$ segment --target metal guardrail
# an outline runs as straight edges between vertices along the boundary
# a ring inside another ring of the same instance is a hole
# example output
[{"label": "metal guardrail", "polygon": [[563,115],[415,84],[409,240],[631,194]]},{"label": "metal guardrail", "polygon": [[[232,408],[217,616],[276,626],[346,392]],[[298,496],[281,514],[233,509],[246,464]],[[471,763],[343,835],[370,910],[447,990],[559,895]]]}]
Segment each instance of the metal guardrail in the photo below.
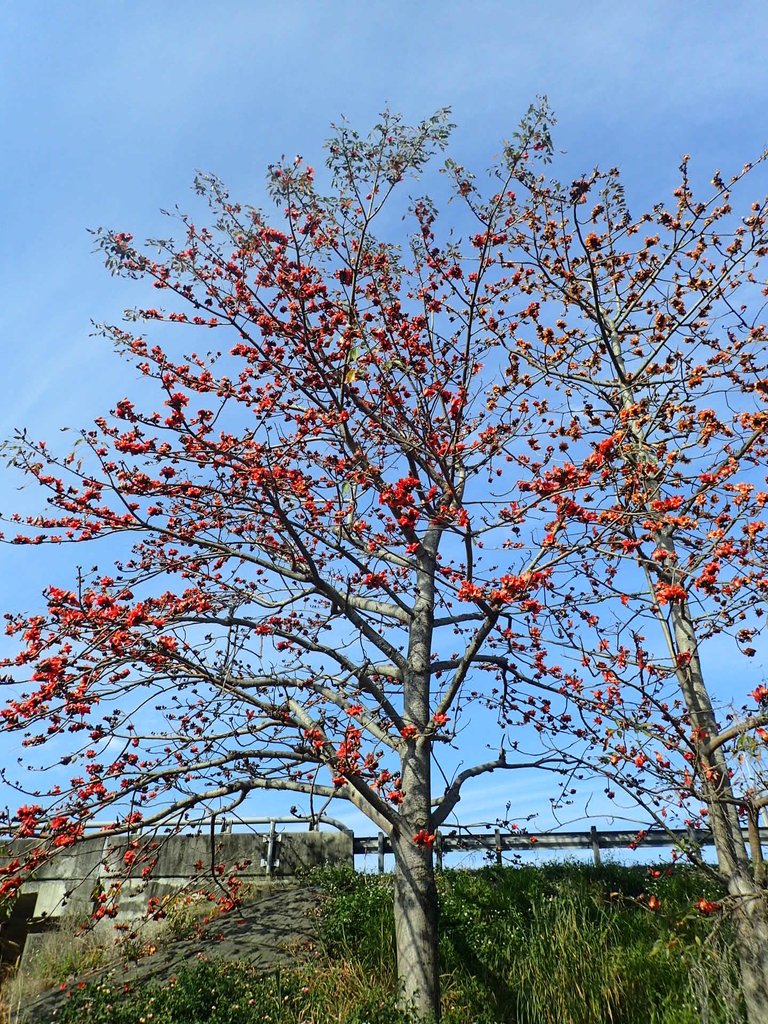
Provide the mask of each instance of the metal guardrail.
[{"label": "metal guardrail", "polygon": [[[280,863],[279,859],[281,839],[281,834],[277,829],[277,824],[302,824],[310,826],[310,830],[317,829],[321,823],[329,825],[349,835],[354,839],[353,831],[337,819],[324,814],[311,816],[255,817],[243,817],[229,818],[223,815],[218,820],[220,835],[232,833],[234,825],[249,827],[263,825],[269,825],[268,833],[261,836],[263,847],[261,863],[267,877],[272,878]],[[183,822],[181,830],[211,828],[212,818],[208,817]],[[84,831],[88,833],[97,833],[109,828],[112,823],[93,821],[86,825]],[[218,819],[213,819],[215,825]]]},{"label": "metal guardrail", "polygon": [[[501,864],[503,853],[534,849],[541,851],[591,850],[596,867],[601,865],[601,852],[613,849],[636,849],[640,847],[656,847],[701,848],[715,844],[710,829],[688,829],[662,830],[658,828],[602,831],[593,826],[587,832],[568,831],[536,834],[524,832],[505,832],[500,829],[484,833],[473,833],[458,829],[445,833],[436,832],[434,848],[438,871],[443,867],[443,854],[451,852],[477,852],[492,853],[497,864]],[[392,853],[391,843],[383,832],[376,836],[354,837],[353,850],[355,855],[378,854],[378,872],[383,873],[385,856]],[[760,828],[761,843],[768,844],[768,828]],[[748,831],[743,830],[744,839],[748,842]]]},{"label": "metal guardrail", "polygon": [[[502,864],[503,853],[535,849],[541,851],[590,850],[596,865],[601,865],[601,851],[647,847],[702,848],[715,845],[710,829],[662,829],[655,827],[615,830],[600,830],[594,825],[587,831],[565,831],[533,833],[523,830],[506,831],[499,828],[487,832],[469,831],[482,825],[456,827],[447,832],[436,831],[434,849],[438,871],[442,868],[445,853],[485,853],[491,855],[497,864]],[[213,823],[220,835],[245,828],[268,825],[268,833],[256,833],[263,842],[262,865],[270,877],[278,865],[281,835],[277,825],[309,826],[311,832],[322,824],[336,829],[352,837],[353,856],[376,854],[378,871],[384,873],[386,856],[392,853],[392,845],[386,834],[381,832],[373,836],[355,836],[352,829],[337,819],[322,814],[313,816],[225,817],[216,818]],[[209,829],[212,823],[211,816],[160,827],[181,831]],[[108,830],[114,823],[94,821],[85,825],[85,832],[91,835]],[[768,846],[768,826],[758,829],[761,844]],[[748,831],[743,829],[744,842],[749,842]]]},{"label": "metal guardrail", "polygon": [[[310,825],[310,830],[317,828],[321,824],[326,824],[353,836],[353,830],[342,822],[328,815],[323,813],[312,816],[303,815],[247,817],[221,815],[214,818],[220,833],[232,832],[235,826],[267,825],[271,827],[278,824]],[[182,821],[167,819],[152,826],[158,830],[166,828],[185,833],[188,829],[210,829],[211,815],[200,818]],[[114,827],[114,822],[93,820],[84,825],[85,834],[105,832]]]},{"label": "metal guardrail", "polygon": [[[444,852],[492,852],[497,863],[501,865],[503,853],[534,848],[553,851],[584,849],[591,850],[595,864],[601,865],[601,850],[635,848],[641,845],[656,847],[691,844],[701,848],[713,843],[710,829],[673,830],[647,829],[599,831],[594,825],[587,832],[571,831],[547,832],[536,835],[523,831],[505,832],[498,828],[491,832],[469,832],[470,826],[459,827],[445,833],[437,830],[434,847],[438,869],[442,869]],[[264,851],[261,861],[270,877],[279,861],[280,833],[276,830],[279,824],[303,825],[315,830],[321,824],[328,825],[353,837],[353,855],[377,854],[379,873],[384,872],[385,856],[393,852],[390,841],[383,831],[374,836],[356,837],[353,830],[335,818],[322,814],[311,817],[296,815],[280,817],[222,817],[216,820],[220,834],[232,832],[235,826],[239,829],[268,824],[268,833],[263,837]],[[210,828],[211,816],[182,822],[182,830]],[[94,821],[85,826],[88,833],[107,829],[110,823]],[[765,836],[768,842],[768,829],[763,829]]]}]

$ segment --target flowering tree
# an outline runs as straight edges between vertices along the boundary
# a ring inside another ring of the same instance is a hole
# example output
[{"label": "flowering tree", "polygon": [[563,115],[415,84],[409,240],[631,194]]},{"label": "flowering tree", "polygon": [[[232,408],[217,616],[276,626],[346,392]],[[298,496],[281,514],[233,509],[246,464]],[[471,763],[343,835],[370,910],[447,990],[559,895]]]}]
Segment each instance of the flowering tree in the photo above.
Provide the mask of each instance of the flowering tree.
[{"label": "flowering tree", "polygon": [[[570,702],[586,760],[605,775],[609,797],[621,786],[663,827],[671,821],[710,827],[733,921],[749,1021],[768,1021],[768,914],[757,820],[768,799],[761,757],[768,741],[768,690],[750,664],[765,628],[768,554],[768,329],[764,321],[768,243],[768,201],[759,201],[734,215],[733,198],[752,166],[726,181],[716,173],[706,197],[695,197],[686,157],[671,207],[662,204],[638,218],[630,216],[616,171],[590,175],[566,188],[519,176],[525,198],[513,237],[514,260],[536,302],[529,307],[515,352],[550,381],[556,426],[602,456],[591,471],[550,442],[539,461],[537,478],[521,487],[552,503],[545,545],[565,575],[543,633],[547,654],[540,676]],[[520,673],[515,650],[507,671]],[[735,708],[750,692],[751,708]],[[554,664],[570,658],[571,672]],[[703,864],[694,845],[688,856]]]},{"label": "flowering tree", "polygon": [[[685,165],[674,208],[631,218],[615,173],[590,175],[565,187],[545,183],[535,164],[550,157],[549,115],[541,105],[531,111],[492,172],[490,195],[462,167],[446,162],[445,191],[454,202],[456,233],[445,229],[431,200],[399,201],[403,183],[446,146],[449,129],[444,111],[411,130],[390,114],[364,139],[344,125],[329,143],[327,195],[300,159],[270,169],[275,220],[232,202],[216,179],[197,180],[215,215],[211,230],[182,217],[183,239],[137,247],[126,233],[97,235],[111,271],[154,283],[163,304],[129,312],[129,325],[104,329],[122,356],[136,363],[163,409],[125,398],[64,457],[20,434],[13,460],[48,492],[48,512],[20,521],[15,543],[126,542],[114,566],[45,590],[46,612],[8,617],[20,651],[5,667],[31,683],[1,711],[5,726],[78,768],[74,776],[34,795],[16,814],[17,835],[37,839],[26,865],[80,839],[86,821],[112,813],[115,834],[171,823],[196,806],[223,813],[265,789],[350,801],[390,836],[394,853],[397,953],[404,996],[425,1016],[439,1012],[432,843],[468,781],[500,769],[586,765],[624,786],[663,823],[675,805],[695,823],[703,806],[717,842],[718,870],[730,893],[750,1022],[766,1021],[768,926],[763,890],[745,851],[739,809],[754,816],[765,796],[737,782],[739,748],[765,739],[763,710],[729,721],[719,709],[703,667],[718,638],[731,637],[747,657],[762,623],[765,582],[765,344],[758,265],[768,251],[764,206],[734,222],[727,185],[717,178],[712,200],[694,201]],[[452,763],[470,713],[493,740],[493,753],[465,766]],[[414,228],[405,251],[376,233],[404,210]],[[216,347],[181,355],[176,341],[198,329]],[[4,891],[18,888],[24,873],[11,865]]]},{"label": "flowering tree", "polygon": [[[269,185],[279,210],[274,227],[258,211],[232,203],[216,179],[196,181],[215,212],[215,228],[201,228],[182,216],[184,239],[135,247],[130,234],[102,232],[97,240],[113,273],[151,281],[164,305],[128,313],[137,328],[111,327],[104,332],[161,397],[162,410],[141,411],[139,399],[124,398],[64,457],[20,434],[13,461],[48,491],[48,512],[19,522],[15,543],[88,543],[107,537],[126,540],[114,566],[80,575],[74,585],[47,587],[43,614],[9,616],[7,632],[19,640],[19,653],[5,665],[32,684],[1,712],[5,729],[21,731],[26,747],[50,746],[75,775],[30,799],[16,814],[17,836],[39,839],[25,866],[80,839],[87,821],[113,814],[115,834],[172,823],[195,806],[224,814],[261,789],[304,794],[313,801],[348,799],[390,836],[394,855],[397,953],[404,998],[425,1015],[439,1012],[432,843],[469,779],[533,762],[497,731],[494,753],[435,782],[433,768],[459,739],[462,717],[487,697],[497,718],[500,671],[483,657],[492,640],[507,643],[538,611],[558,555],[535,542],[537,495],[521,503],[512,484],[539,432],[547,428],[546,400],[535,395],[546,374],[530,374],[501,347],[508,334],[498,264],[510,203],[505,184],[522,165],[548,150],[547,111],[533,108],[501,165],[493,196],[483,201],[463,171],[449,163],[447,179],[475,222],[468,243],[435,239],[435,210],[427,199],[409,205],[415,229],[408,256],[373,233],[384,206],[397,208],[398,187],[444,147],[449,132],[445,111],[412,129],[388,114],[367,139],[342,126],[329,145],[330,196],[317,190],[312,169],[299,160],[270,168]],[[217,350],[179,355],[176,338],[198,330]],[[6,870],[5,892],[21,885],[24,863]]]}]

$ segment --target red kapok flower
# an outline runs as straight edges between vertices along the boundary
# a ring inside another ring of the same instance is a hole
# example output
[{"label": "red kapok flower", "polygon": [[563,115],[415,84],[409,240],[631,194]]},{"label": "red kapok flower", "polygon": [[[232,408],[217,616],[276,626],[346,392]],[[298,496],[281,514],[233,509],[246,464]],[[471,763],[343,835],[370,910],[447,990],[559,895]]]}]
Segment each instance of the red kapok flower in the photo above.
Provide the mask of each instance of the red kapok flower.
[{"label": "red kapok flower", "polygon": [[710,915],[720,910],[721,908],[721,903],[704,899],[706,898],[702,898],[697,901],[696,906],[700,913],[704,915]]}]

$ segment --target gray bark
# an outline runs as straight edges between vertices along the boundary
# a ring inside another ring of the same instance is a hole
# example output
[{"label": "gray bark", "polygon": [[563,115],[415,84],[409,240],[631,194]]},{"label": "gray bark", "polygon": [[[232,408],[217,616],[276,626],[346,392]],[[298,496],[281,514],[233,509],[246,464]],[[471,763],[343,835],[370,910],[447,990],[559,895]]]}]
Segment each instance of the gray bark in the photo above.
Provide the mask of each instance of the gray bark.
[{"label": "gray bark", "polygon": [[[768,904],[765,891],[753,872],[746,850],[735,796],[723,747],[708,751],[708,742],[718,734],[717,720],[702,671],[696,626],[688,602],[670,604],[669,624],[658,614],[667,635],[671,654],[676,663],[676,676],[693,728],[698,730],[697,749],[697,767],[707,808],[721,876],[726,883],[730,899],[743,992],[749,1024],[768,1024]],[[636,399],[624,361],[621,345],[621,336],[615,324],[605,323],[600,313],[598,321],[619,379],[622,407],[630,413],[628,426],[636,442],[638,460],[641,456],[655,462],[655,454],[647,448],[643,430],[635,421],[631,411]],[[670,554],[672,567],[678,562],[674,538],[668,529],[661,528],[655,538],[658,546]],[[661,577],[668,583],[677,582],[676,570],[662,570]],[[758,876],[762,875],[763,865],[756,862],[754,866]]]},{"label": "gray bark", "polygon": [[729,881],[729,893],[735,904],[733,916],[742,987],[749,1024],[768,1024],[768,908],[763,890],[755,884],[752,878],[738,876]]},{"label": "gray bark", "polygon": [[440,1011],[440,995],[437,933],[438,917],[437,897],[431,849],[414,845],[411,836],[393,833],[391,837],[395,859],[394,900],[397,965],[403,1003],[424,1018],[439,1021]]},{"label": "gray bark", "polygon": [[412,837],[421,831],[432,832],[431,742],[423,735],[430,718],[431,655],[434,625],[435,559],[437,536],[428,535],[419,554],[416,597],[412,612],[406,668],[403,681],[403,721],[418,730],[418,737],[405,741],[401,749],[401,782],[404,800],[401,809],[401,824],[392,831],[391,839],[395,860],[394,896],[395,924],[398,975],[403,1003],[413,1008],[420,1017],[440,1021],[440,1003],[437,920],[438,911],[432,852],[428,845],[416,845]]},{"label": "gray bark", "polygon": [[758,812],[752,803],[747,806],[750,854],[753,870],[753,876],[756,882],[762,886],[765,880],[765,867],[759,830],[759,823]]},{"label": "gray bark", "polygon": [[[721,876],[725,879],[731,904],[742,986],[749,1024],[768,1024],[768,904],[765,891],[756,877],[746,851],[736,800],[722,746],[710,753],[699,753],[699,768]],[[693,726],[701,730],[700,751],[706,751],[707,740],[717,734],[717,721],[703,677],[694,625],[687,603],[672,605],[671,619],[677,651],[688,656],[688,663],[678,668],[678,680]],[[754,869],[761,871],[763,866],[756,864]]]}]

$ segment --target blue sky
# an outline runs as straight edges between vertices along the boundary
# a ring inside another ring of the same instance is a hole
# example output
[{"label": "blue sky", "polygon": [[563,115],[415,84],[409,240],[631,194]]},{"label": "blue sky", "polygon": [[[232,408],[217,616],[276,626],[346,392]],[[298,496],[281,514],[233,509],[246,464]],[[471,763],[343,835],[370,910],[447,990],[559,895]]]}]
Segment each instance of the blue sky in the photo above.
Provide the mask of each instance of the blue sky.
[{"label": "blue sky", "polygon": [[[547,94],[559,120],[554,142],[564,152],[557,170],[565,175],[599,164],[622,167],[632,208],[639,209],[670,192],[681,153],[693,153],[695,173],[707,179],[714,166],[734,170],[768,144],[768,70],[762,58],[768,33],[768,7],[762,2],[570,2],[520,3],[510,0],[391,2],[375,0],[163,0],[78,0],[74,3],[8,1],[0,10],[0,121],[3,130],[0,253],[0,439],[20,425],[54,441],[59,427],[82,425],[132,389],[133,373],[91,334],[90,320],[115,320],[134,297],[102,270],[86,229],[106,225],[149,236],[161,227],[160,208],[186,204],[195,169],[214,171],[245,201],[263,203],[264,166],[284,152],[318,162],[329,122],[343,115],[364,129],[386,104],[413,120],[449,104],[458,126],[452,151],[459,161],[484,169],[535,96]],[[0,551],[0,608],[32,607],[43,584],[69,556],[5,548]],[[30,500],[16,489],[18,482],[7,474],[0,481],[0,507],[7,512]],[[476,797],[477,814],[485,818],[503,781],[493,781]]]},{"label": "blue sky", "polygon": [[758,55],[768,30],[768,11],[762,3],[700,4],[670,2],[612,3],[421,2],[417,4],[292,0],[126,2],[85,0],[63,5],[43,1],[35,4],[7,3],[0,13],[0,117],[3,126],[0,261],[0,328],[4,357],[0,436],[19,423],[76,424],[123,388],[125,369],[88,336],[90,319],[113,318],[126,300],[125,288],[101,272],[86,229],[104,224],[150,234],[159,226],[158,209],[185,202],[195,169],[214,170],[235,193],[257,203],[263,199],[264,165],[282,153],[300,152],[315,161],[330,121],[345,113],[356,125],[367,126],[386,103],[414,119],[450,103],[458,126],[453,152],[482,169],[534,97],[546,92],[560,120],[555,142],[567,152],[560,165],[581,170],[597,163],[622,166],[635,204],[657,198],[671,186],[680,153],[691,152],[704,174],[715,165],[733,166],[756,154],[766,143],[764,110],[768,109],[768,73]]}]

